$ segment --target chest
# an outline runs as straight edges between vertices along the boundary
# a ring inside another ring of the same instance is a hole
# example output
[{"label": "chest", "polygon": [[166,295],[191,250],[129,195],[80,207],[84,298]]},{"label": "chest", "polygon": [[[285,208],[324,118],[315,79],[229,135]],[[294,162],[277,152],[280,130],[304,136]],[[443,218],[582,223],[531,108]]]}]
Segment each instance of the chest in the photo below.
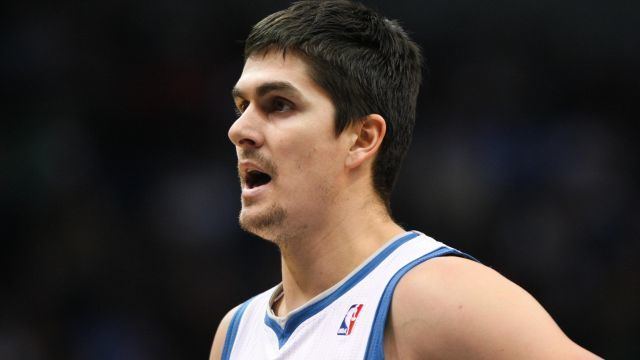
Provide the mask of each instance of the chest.
[{"label": "chest", "polygon": [[395,286],[400,278],[415,265],[430,258],[450,253],[451,249],[436,242],[415,240],[411,242],[405,241],[385,249],[343,281],[283,318],[276,317],[270,309],[278,293],[278,287],[264,293],[249,301],[244,312],[233,317],[237,322],[228,335],[225,343],[229,356],[224,359],[298,359],[313,360],[390,359],[399,358],[393,337],[384,331]]},{"label": "chest", "polygon": [[265,354],[265,359],[363,359],[376,325],[376,315],[380,301],[379,294],[369,294],[363,291],[354,291],[343,295],[313,315],[313,307],[289,317],[286,322],[280,322],[278,318],[271,317],[263,312],[261,316],[257,314],[247,314],[245,329],[241,338],[236,339],[239,359],[250,358],[254,359],[263,358],[255,354]]}]

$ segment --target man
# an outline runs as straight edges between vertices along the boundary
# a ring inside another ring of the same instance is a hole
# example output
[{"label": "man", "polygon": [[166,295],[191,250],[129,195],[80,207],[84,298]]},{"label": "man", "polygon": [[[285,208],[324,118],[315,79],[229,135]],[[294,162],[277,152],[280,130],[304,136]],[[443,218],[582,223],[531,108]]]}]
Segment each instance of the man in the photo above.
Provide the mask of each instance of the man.
[{"label": "man", "polygon": [[389,199],[398,169],[410,142],[421,75],[421,54],[397,22],[387,20],[361,5],[345,1],[302,1],[257,23],[246,41],[244,70],[232,92],[239,116],[228,132],[236,148],[242,193],[242,208],[239,219],[242,228],[280,246],[282,261],[282,283],[231,310],[220,323],[212,345],[211,359],[315,359],[538,358],[579,359],[596,357],[567,338],[540,305],[521,288],[465,255],[416,231],[405,232],[390,216]]}]

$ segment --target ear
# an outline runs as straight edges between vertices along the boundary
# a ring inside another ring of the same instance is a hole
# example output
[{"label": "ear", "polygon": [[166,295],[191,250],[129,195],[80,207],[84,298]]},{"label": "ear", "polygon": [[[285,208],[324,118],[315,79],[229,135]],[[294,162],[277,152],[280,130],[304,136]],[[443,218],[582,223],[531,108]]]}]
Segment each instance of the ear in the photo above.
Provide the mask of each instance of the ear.
[{"label": "ear", "polygon": [[345,166],[350,169],[354,169],[360,166],[368,160],[373,159],[377,153],[386,133],[386,123],[383,117],[377,114],[369,114],[355,122],[352,131],[352,143],[347,157],[345,161]]}]

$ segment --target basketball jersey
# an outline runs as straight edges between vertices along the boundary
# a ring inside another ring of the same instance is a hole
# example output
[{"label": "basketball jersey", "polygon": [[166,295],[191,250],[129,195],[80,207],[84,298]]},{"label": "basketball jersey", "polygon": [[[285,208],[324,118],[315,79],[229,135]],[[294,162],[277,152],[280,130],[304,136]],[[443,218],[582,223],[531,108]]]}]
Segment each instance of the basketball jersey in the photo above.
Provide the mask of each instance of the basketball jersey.
[{"label": "basketball jersey", "polygon": [[282,317],[275,316],[271,305],[283,295],[281,284],[247,301],[238,307],[230,322],[222,352],[222,360],[298,359],[307,360],[384,359],[383,343],[384,329],[394,289],[401,277],[418,264],[435,257],[453,255],[472,258],[417,231],[411,231],[392,239],[340,282],[315,297],[304,305]]}]

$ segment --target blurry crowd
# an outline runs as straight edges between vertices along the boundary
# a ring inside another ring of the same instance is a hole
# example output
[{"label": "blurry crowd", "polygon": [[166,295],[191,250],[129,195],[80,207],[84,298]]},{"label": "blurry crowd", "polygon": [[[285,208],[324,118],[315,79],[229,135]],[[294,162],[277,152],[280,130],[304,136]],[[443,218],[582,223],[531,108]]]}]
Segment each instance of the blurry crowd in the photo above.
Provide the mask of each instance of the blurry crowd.
[{"label": "blurry crowd", "polygon": [[[15,2],[6,6],[0,37],[3,104],[0,117],[0,359],[206,359],[215,328],[226,311],[250,296],[279,282],[278,248],[242,232],[238,227],[239,193],[234,152],[226,131],[235,118],[229,92],[242,69],[242,43],[252,24],[289,3],[284,1],[173,1],[140,2],[91,0],[80,3]],[[471,254],[530,291],[574,341],[607,358],[636,358],[640,355],[639,332],[640,174],[636,124],[640,114],[640,36],[635,19],[640,3],[619,4],[577,0],[486,3],[470,1],[379,1],[364,1],[391,18],[397,18],[421,46],[429,69],[420,97],[413,144],[400,175],[392,203],[394,217],[408,229],[416,229]]]}]

